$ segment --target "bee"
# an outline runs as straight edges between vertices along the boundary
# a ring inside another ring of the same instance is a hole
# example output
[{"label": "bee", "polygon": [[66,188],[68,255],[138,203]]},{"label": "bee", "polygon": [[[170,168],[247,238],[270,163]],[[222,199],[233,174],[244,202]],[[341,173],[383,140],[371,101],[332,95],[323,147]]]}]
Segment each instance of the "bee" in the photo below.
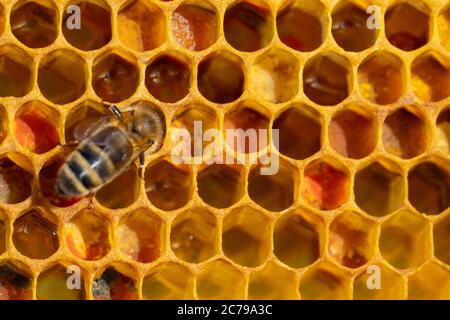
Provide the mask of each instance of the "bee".
[{"label": "bee", "polygon": [[140,163],[140,175],[144,162],[144,152],[155,153],[161,148],[166,131],[164,114],[155,108],[132,108],[127,112],[121,112],[115,104],[109,108],[113,114],[104,116],[93,122],[87,123],[80,123],[75,129],[74,134],[75,138],[79,143],[72,153],[68,156],[58,171],[55,186],[55,193],[59,198],[66,199],[80,198],[90,194],[93,195],[96,191],[122,173],[138,158]]}]

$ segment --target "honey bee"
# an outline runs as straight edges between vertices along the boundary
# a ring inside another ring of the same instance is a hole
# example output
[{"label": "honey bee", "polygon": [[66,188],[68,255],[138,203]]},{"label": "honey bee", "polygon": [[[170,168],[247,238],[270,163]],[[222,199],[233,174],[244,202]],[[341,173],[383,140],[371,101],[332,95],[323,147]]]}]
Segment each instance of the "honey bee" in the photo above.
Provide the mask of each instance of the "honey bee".
[{"label": "honey bee", "polygon": [[89,124],[81,123],[75,128],[74,135],[79,143],[60,168],[57,175],[55,186],[55,192],[57,196],[63,199],[81,198],[89,194],[93,195],[96,191],[122,173],[139,157],[141,171],[144,163],[144,152],[153,153],[159,150],[162,145],[166,130],[164,116],[161,111],[154,108],[132,108],[127,112],[121,112],[118,107],[113,105],[110,109],[113,115],[106,115]]}]

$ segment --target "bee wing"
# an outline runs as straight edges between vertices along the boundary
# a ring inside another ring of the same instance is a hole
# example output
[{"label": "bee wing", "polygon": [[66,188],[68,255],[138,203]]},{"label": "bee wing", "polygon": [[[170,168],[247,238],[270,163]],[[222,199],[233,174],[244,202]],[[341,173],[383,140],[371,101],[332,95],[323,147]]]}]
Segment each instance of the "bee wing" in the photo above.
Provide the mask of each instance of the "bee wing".
[{"label": "bee wing", "polygon": [[104,116],[102,117],[93,117],[87,118],[82,121],[78,124],[76,126],[74,129],[73,135],[77,142],[79,142],[83,140],[89,136],[96,130],[103,126],[108,122],[111,117],[109,116]]}]

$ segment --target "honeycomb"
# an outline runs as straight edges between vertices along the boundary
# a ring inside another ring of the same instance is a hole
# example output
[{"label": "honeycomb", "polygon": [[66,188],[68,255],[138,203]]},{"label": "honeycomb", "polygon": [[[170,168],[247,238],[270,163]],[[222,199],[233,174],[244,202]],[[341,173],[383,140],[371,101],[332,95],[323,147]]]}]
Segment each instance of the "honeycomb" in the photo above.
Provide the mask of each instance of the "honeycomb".
[{"label": "honeycomb", "polygon": [[[34,0],[28,1],[0,0],[0,299],[450,299],[450,59],[450,2],[443,0],[296,0],[130,0]],[[122,109],[130,105],[153,106],[162,109],[168,130],[162,149],[147,157],[142,179],[135,164],[96,194],[91,209],[87,197],[78,201],[59,200],[52,191],[57,171],[67,155],[78,122],[105,114],[105,106],[115,102]],[[201,161],[190,164],[175,163],[171,157],[170,133],[178,127],[192,131],[194,121],[202,121],[203,128],[279,129],[279,146],[270,142],[257,150],[239,149],[236,154],[279,154],[279,171],[274,175],[260,175],[260,163],[210,164]],[[378,7],[380,28],[367,28],[369,5]],[[76,289],[67,287],[68,270],[79,271],[81,285]],[[373,267],[380,273],[381,285],[376,290],[367,286]],[[80,29],[74,28],[73,8],[80,10]]]}]

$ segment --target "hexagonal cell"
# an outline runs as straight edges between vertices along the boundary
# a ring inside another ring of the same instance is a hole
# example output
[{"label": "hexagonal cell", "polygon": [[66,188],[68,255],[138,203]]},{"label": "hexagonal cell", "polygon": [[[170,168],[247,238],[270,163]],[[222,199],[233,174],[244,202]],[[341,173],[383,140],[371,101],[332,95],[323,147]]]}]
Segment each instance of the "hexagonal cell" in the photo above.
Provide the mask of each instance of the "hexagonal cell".
[{"label": "hexagonal cell", "polygon": [[[354,280],[353,287],[353,299],[358,300],[397,300],[405,298],[404,281],[401,275],[395,271],[392,270],[384,264],[371,264],[367,269],[362,271]],[[379,288],[373,288],[372,285],[378,285],[373,281],[373,275],[378,273],[380,277]]]},{"label": "hexagonal cell", "polygon": [[271,231],[270,220],[268,216],[249,207],[243,207],[232,211],[225,217],[223,222],[222,239],[222,244],[223,250],[226,256],[238,264],[249,267],[255,267],[265,262],[271,250],[270,237]]},{"label": "hexagonal cell", "polygon": [[325,262],[309,270],[301,276],[299,289],[302,300],[332,300],[351,299],[351,281],[349,275],[341,270],[340,268],[330,263]]},{"label": "hexagonal cell", "polygon": [[259,104],[251,101],[244,101],[231,111],[225,115],[224,122],[225,139],[227,144],[236,151],[242,153],[250,153],[257,152],[265,148],[268,144],[268,140],[269,114],[266,115],[267,111]]},{"label": "hexagonal cell", "polygon": [[171,23],[171,33],[177,43],[182,46],[190,50],[199,51],[206,49],[212,45],[217,40],[218,34],[218,15],[215,7],[205,1],[198,1],[194,3],[196,4],[186,3],[181,4],[173,13]]},{"label": "hexagonal cell", "polygon": [[200,300],[221,300],[244,299],[246,286],[244,275],[237,269],[227,262],[221,260],[217,260],[210,263],[201,271],[197,277],[197,295]]},{"label": "hexagonal cell", "polygon": [[24,213],[14,222],[13,241],[15,248],[22,254],[33,259],[45,259],[53,255],[59,249],[59,240],[57,232],[56,219],[52,214],[39,208],[33,208]]},{"label": "hexagonal cell", "polygon": [[107,218],[92,210],[87,209],[78,213],[65,224],[65,240],[68,248],[72,254],[81,259],[88,260],[97,260],[102,258],[111,250],[110,224]]},{"label": "hexagonal cell", "polygon": [[306,62],[303,72],[303,88],[304,92],[309,99],[317,104],[326,106],[338,104],[347,98],[351,91],[352,75],[350,65],[347,59],[336,54],[319,54]]},{"label": "hexagonal cell", "polygon": [[97,57],[94,61],[92,72],[92,85],[95,92],[101,99],[110,102],[118,102],[129,98],[137,89],[139,82],[139,71],[134,58],[121,52],[119,53],[111,52],[104,55]]},{"label": "hexagonal cell", "polygon": [[405,210],[396,214],[384,221],[381,227],[381,232],[379,242],[379,247],[381,254],[385,260],[393,266],[400,269],[404,269],[416,267],[428,258],[431,252],[431,239],[430,224],[426,219],[415,213]]},{"label": "hexagonal cell", "polygon": [[326,31],[328,23],[327,19],[328,15],[325,6],[318,0],[303,1],[286,1],[278,12],[276,24],[277,28],[278,36],[284,44],[298,51],[312,51],[318,48],[322,43],[326,35]]},{"label": "hexagonal cell", "polygon": [[430,162],[424,162],[414,167],[408,174],[408,195],[409,201],[419,212],[427,214],[438,214],[450,206],[450,181],[448,172],[443,169],[434,163]]},{"label": "hexagonal cell", "polygon": [[[66,8],[62,24],[62,31],[65,38],[72,46],[85,51],[99,49],[109,43],[112,37],[111,22],[111,16],[110,9],[106,2],[102,0],[94,2],[84,1],[79,1],[70,5],[75,5],[80,9],[74,10],[70,6]],[[73,15],[78,12],[80,13],[79,20],[79,28],[77,22]],[[126,30],[130,30],[128,26]]]},{"label": "hexagonal cell", "polygon": [[448,270],[434,262],[428,262],[408,277],[408,300],[446,300],[450,299],[450,273]]},{"label": "hexagonal cell", "polygon": [[209,101],[217,103],[228,103],[237,99],[242,95],[244,88],[244,84],[245,78],[243,70],[243,62],[241,58],[226,51],[217,51],[210,54],[201,61],[198,67],[197,81],[198,89],[203,96]]},{"label": "hexagonal cell", "polygon": [[296,276],[294,272],[287,270],[280,266],[270,261],[262,270],[252,272],[250,275],[248,293],[248,300],[275,300],[298,299],[299,295],[298,294],[296,282]]},{"label": "hexagonal cell", "polygon": [[202,133],[210,129],[218,130],[219,126],[219,121],[215,111],[203,105],[194,103],[189,105],[188,107],[179,111],[174,115],[171,126],[175,130],[186,130],[189,132],[191,139],[191,143],[189,153],[189,157],[202,157],[204,153],[207,153],[206,148],[211,143],[202,138]]},{"label": "hexagonal cell", "polygon": [[40,91],[47,99],[56,104],[64,104],[75,101],[83,95],[86,89],[87,70],[87,66],[84,60],[79,56],[68,50],[60,49],[47,54],[40,62],[38,73],[38,83]]},{"label": "hexagonal cell", "polygon": [[161,55],[155,59],[146,67],[145,76],[145,84],[149,92],[157,99],[163,102],[174,103],[184,98],[188,94],[191,80],[190,69],[188,60],[179,55]]},{"label": "hexagonal cell", "polygon": [[275,48],[272,48],[257,57],[252,67],[252,75],[250,85],[257,94],[267,101],[273,103],[280,103],[288,101],[295,97],[298,91],[299,83],[299,66],[297,58],[287,51]]},{"label": "hexagonal cell", "polygon": [[438,16],[436,21],[441,42],[446,49],[450,51],[450,39],[449,35],[450,27],[450,7],[446,6],[441,11]]},{"label": "hexagonal cell", "polygon": [[197,175],[197,183],[198,193],[204,202],[216,208],[226,208],[234,204],[243,196],[245,187],[244,184],[245,168],[239,165],[211,164],[210,166],[206,166],[199,171]]},{"label": "hexagonal cell", "polygon": [[[138,170],[135,165],[131,165],[129,168],[113,180],[104,186],[98,191],[96,192],[95,197],[101,205],[110,209],[117,209],[124,208],[129,206],[135,202],[139,196],[140,190],[140,178],[138,174]],[[128,192],[123,192],[123,186],[126,186]]]},{"label": "hexagonal cell", "polygon": [[274,253],[280,261],[293,268],[303,268],[315,262],[321,256],[321,235],[325,233],[323,220],[303,210],[297,210],[296,212],[281,216],[277,221],[275,226],[273,235]]},{"label": "hexagonal cell", "polygon": [[282,211],[288,208],[294,203],[295,185],[297,178],[297,169],[293,167],[282,159],[279,159],[278,168],[278,172],[271,175],[262,174],[263,167],[260,165],[253,167],[250,172],[248,178],[248,192],[251,199],[260,206],[270,211]]},{"label": "hexagonal cell", "polygon": [[142,1],[138,0],[136,1],[126,2],[121,8],[118,13],[117,28],[121,42],[129,48],[138,51],[146,51],[154,49],[163,44],[165,40],[166,22],[162,11],[157,5],[145,0]]},{"label": "hexagonal cell", "polygon": [[119,245],[120,250],[127,256],[132,259],[139,262],[146,263],[151,262],[159,258],[162,253],[164,242],[163,222],[160,217],[141,207],[140,209],[136,210],[121,219],[118,229]]},{"label": "hexagonal cell", "polygon": [[33,86],[33,76],[34,62],[30,56],[23,50],[18,47],[12,46],[2,46],[0,49],[0,97],[21,97],[30,92]]},{"label": "hexagonal cell", "polygon": [[363,97],[374,103],[383,105],[396,102],[403,94],[405,89],[404,86],[405,70],[403,62],[400,58],[388,52],[382,51],[380,52],[376,52],[365,58],[358,68],[358,79],[359,91]]},{"label": "hexagonal cell", "polygon": [[398,157],[406,159],[415,157],[422,153],[427,149],[428,142],[427,126],[420,115],[416,114],[414,110],[410,110],[406,108],[401,108],[388,115],[383,123],[382,136],[383,145],[386,151]]},{"label": "hexagonal cell", "polygon": [[0,300],[32,300],[32,278],[31,274],[28,269],[24,267],[21,263],[17,263],[12,261],[4,261],[0,266]]},{"label": "hexagonal cell", "polygon": [[366,7],[364,4],[355,2],[342,1],[335,6],[332,13],[332,34],[336,43],[346,51],[359,52],[369,48],[375,43],[378,33],[378,29],[371,29],[367,27],[370,14],[366,12]]},{"label": "hexagonal cell", "polygon": [[346,168],[340,163],[336,161],[318,159],[309,163],[304,170],[304,183],[302,195],[303,199],[310,205],[321,210],[330,210],[338,208],[348,200],[350,192],[350,179]]},{"label": "hexagonal cell", "polygon": [[450,265],[450,244],[448,240],[450,237],[450,216],[448,215],[435,223],[433,229],[434,253],[435,257],[447,264]]},{"label": "hexagonal cell", "polygon": [[[321,114],[305,105],[296,105],[282,112],[275,120],[272,128],[279,130],[279,146],[276,146],[280,153],[291,158],[299,160],[307,158],[318,152],[321,148],[322,142],[321,140],[322,122]],[[303,128],[302,130],[298,130],[298,128]]]},{"label": "hexagonal cell", "polygon": [[92,285],[92,295],[95,300],[134,300],[138,299],[138,295],[136,281],[129,267],[124,265],[116,265],[114,266],[110,266],[98,277],[94,281]]},{"label": "hexagonal cell", "polygon": [[33,48],[40,48],[45,47],[54,42],[57,37],[58,31],[58,15],[56,5],[51,1],[45,0],[43,1],[20,1],[13,6],[10,17],[10,25],[13,35],[21,42],[28,47]]},{"label": "hexagonal cell", "polygon": [[60,116],[58,112],[52,108],[38,101],[31,101],[21,106],[17,112],[16,111],[14,130],[15,136],[19,144],[26,149],[39,154],[49,151],[58,145],[60,141],[58,130],[60,123]]},{"label": "hexagonal cell", "polygon": [[354,184],[355,201],[360,208],[370,215],[380,217],[388,214],[398,209],[404,203],[405,197],[405,187],[403,178],[399,168],[395,165],[389,162],[381,160],[372,163],[359,170],[356,174]]},{"label": "hexagonal cell", "polygon": [[[78,265],[69,265],[57,264],[40,273],[37,279],[36,294],[36,298],[39,300],[81,300],[85,299],[85,295],[83,273]],[[73,271],[77,272],[80,271],[80,277],[79,283],[70,283],[68,278]],[[69,283],[75,285],[79,284],[80,288],[72,287],[74,288],[68,286]]]},{"label": "hexagonal cell", "polygon": [[330,144],[333,149],[343,156],[355,159],[360,159],[366,157],[375,149],[377,142],[377,124],[374,115],[368,112],[366,112],[361,108],[357,107],[355,108],[350,108],[334,114],[329,124],[328,133],[328,139]]},{"label": "hexagonal cell", "polygon": [[142,292],[143,299],[154,300],[180,300],[193,299],[194,287],[194,277],[190,270],[183,266],[172,262],[167,262],[162,264],[161,264],[151,270],[149,274],[143,279]]},{"label": "hexagonal cell", "polygon": [[272,39],[273,35],[272,20],[271,11],[268,5],[261,1],[251,1],[243,0],[233,4],[229,7],[226,10],[224,18],[224,32],[227,42],[236,49],[240,51],[250,52],[258,50],[268,45]]},{"label": "hexagonal cell", "polygon": [[439,115],[436,121],[436,142],[437,146],[441,151],[445,153],[450,151],[450,109],[446,108]]},{"label": "hexagonal cell", "polygon": [[412,63],[411,68],[412,84],[415,95],[421,100],[435,102],[447,98],[450,94],[450,60],[435,52],[428,52],[416,58]]},{"label": "hexagonal cell", "polygon": [[385,16],[385,27],[386,37],[392,45],[405,51],[409,51],[417,49],[425,45],[429,40],[430,36],[430,32],[429,28],[430,20],[429,16],[430,10],[426,4],[420,1],[413,2],[415,3],[403,2],[397,3],[388,9]]},{"label": "hexagonal cell", "polygon": [[32,169],[32,165],[30,160],[21,154],[12,153],[0,159],[0,203],[13,204],[21,202],[31,196],[32,190],[33,172],[29,169]]},{"label": "hexagonal cell", "polygon": [[372,259],[375,253],[376,229],[376,225],[371,221],[363,217],[359,214],[355,212],[345,212],[335,217],[330,226],[329,243],[328,249],[329,255],[342,265],[351,268],[357,268],[365,264]]},{"label": "hexagonal cell", "polygon": [[194,208],[177,215],[172,224],[170,236],[171,248],[177,257],[187,262],[194,263],[198,263],[208,259],[216,253],[218,237],[218,224],[215,216],[207,211],[199,208]]},{"label": "hexagonal cell", "polygon": [[92,124],[97,119],[110,113],[106,106],[100,103],[92,101],[85,101],[73,108],[68,114],[65,119],[64,130],[65,128],[65,143],[70,144],[78,141],[77,140],[74,135],[75,130],[80,123],[87,122],[92,120]]}]

